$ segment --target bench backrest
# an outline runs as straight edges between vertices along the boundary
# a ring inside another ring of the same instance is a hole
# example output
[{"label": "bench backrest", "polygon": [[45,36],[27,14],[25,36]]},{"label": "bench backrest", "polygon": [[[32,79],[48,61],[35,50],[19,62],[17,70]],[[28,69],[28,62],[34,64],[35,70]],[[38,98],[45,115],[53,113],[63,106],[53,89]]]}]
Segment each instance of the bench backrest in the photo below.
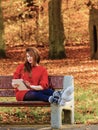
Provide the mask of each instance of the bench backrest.
[{"label": "bench backrest", "polygon": [[[69,85],[72,85],[73,83],[73,77],[71,76],[50,76],[48,77],[49,79],[49,87],[53,88],[54,89],[63,89],[63,85],[65,87]],[[15,96],[14,90],[11,84],[12,80],[12,76],[0,76],[0,97],[11,97]]]},{"label": "bench backrest", "polygon": [[[12,81],[12,76],[0,76],[0,97],[11,97],[15,96],[14,90],[11,83]],[[63,77],[64,76],[49,76],[49,85],[51,88],[58,89],[62,88],[63,84],[62,85]]]}]

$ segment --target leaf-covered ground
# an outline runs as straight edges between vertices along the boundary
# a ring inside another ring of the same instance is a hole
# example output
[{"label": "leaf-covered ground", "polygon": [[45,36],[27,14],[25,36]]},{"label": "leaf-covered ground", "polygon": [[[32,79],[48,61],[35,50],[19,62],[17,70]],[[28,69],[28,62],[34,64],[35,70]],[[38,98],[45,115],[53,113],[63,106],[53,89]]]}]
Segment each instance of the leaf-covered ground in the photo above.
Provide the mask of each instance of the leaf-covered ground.
[{"label": "leaf-covered ground", "polygon": [[[48,48],[37,48],[40,50],[41,58],[41,62],[40,64],[45,66],[47,68],[49,75],[73,75],[75,80],[75,83],[81,84],[82,85],[96,83],[94,84],[98,84],[98,60],[91,60],[90,57],[90,48],[87,44],[87,46],[67,46],[65,47],[66,49],[67,58],[60,60],[49,60],[48,57]],[[0,71],[0,75],[12,75],[15,70],[18,64],[22,63],[24,60],[24,52],[25,48],[15,48],[17,49],[13,49],[7,50],[7,56],[10,58],[4,59],[0,59],[0,65],[1,63]]]}]

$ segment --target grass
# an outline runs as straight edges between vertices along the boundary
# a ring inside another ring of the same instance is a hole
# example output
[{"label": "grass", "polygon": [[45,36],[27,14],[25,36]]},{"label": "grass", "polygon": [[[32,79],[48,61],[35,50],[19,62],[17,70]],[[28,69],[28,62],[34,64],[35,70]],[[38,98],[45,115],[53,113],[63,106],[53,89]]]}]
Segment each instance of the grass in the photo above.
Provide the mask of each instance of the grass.
[{"label": "grass", "polygon": [[78,86],[75,90],[75,122],[78,123],[90,123],[94,124],[92,123],[97,123],[98,121],[98,108],[97,110],[98,106],[98,95],[96,89],[97,89],[97,85],[95,88],[95,85],[88,85],[90,86],[85,87],[87,88]]},{"label": "grass", "polygon": [[[48,107],[0,107],[0,123],[3,124],[25,124],[23,123],[28,124],[44,124],[42,123],[46,124],[49,124],[50,122],[50,108]],[[6,98],[2,98],[1,96],[1,101],[15,101],[16,99],[12,97]]]},{"label": "grass", "polygon": [[[85,87],[83,87],[76,85],[75,90],[75,123],[78,124],[93,124],[98,123],[98,101],[97,86],[93,85],[89,85]],[[50,107],[35,107],[31,108],[25,107],[16,107],[12,108],[12,107],[7,108],[5,107],[1,107],[0,110],[0,123],[11,124],[11,123],[22,124],[40,124],[49,124],[50,122]],[[10,100],[16,100],[15,99],[15,98],[11,98]],[[5,100],[3,98],[2,101]],[[7,100],[8,100],[10,99],[6,99]]]}]

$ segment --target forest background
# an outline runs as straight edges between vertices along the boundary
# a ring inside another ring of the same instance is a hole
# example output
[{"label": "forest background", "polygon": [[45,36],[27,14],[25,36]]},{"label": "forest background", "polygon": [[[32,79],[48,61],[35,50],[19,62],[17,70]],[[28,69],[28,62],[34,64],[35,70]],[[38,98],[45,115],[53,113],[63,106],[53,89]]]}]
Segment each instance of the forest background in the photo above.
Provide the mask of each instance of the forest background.
[{"label": "forest background", "polygon": [[[31,12],[28,8],[24,8],[24,4],[23,4],[22,0],[2,0],[2,4],[4,23],[4,28],[5,32],[4,37],[6,46],[6,50],[7,58],[5,59],[0,59],[0,75],[12,75],[16,68],[18,64],[22,63],[24,60],[24,51],[26,47],[31,46],[36,46],[40,50],[41,56],[41,64],[47,68],[49,75],[74,75],[75,93],[75,123],[98,123],[98,94],[98,60],[91,60],[90,55],[89,32],[89,13],[88,0],[72,0],[68,1],[62,0],[62,12],[66,41],[65,46],[67,58],[60,60],[52,60],[48,59],[49,45],[49,41],[48,36],[49,38],[48,13],[48,0],[39,0],[40,3],[37,2],[38,9]],[[10,109],[4,109],[0,108],[0,123],[11,123],[15,122],[22,123],[22,122],[29,123],[37,123],[35,122],[44,123],[49,123],[50,119],[50,108],[42,108],[35,111],[31,110],[27,108],[20,108],[19,110],[14,107],[12,112]],[[93,0],[94,3],[97,0]]]}]

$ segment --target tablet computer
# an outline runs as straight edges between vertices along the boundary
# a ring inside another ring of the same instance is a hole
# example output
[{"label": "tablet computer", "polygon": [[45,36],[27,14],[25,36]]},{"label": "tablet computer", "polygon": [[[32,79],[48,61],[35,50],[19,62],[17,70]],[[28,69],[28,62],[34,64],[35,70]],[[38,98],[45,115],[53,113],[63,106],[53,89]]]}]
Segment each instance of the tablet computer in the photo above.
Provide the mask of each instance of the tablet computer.
[{"label": "tablet computer", "polygon": [[12,79],[12,84],[18,84],[18,85],[17,89],[20,90],[29,90],[25,84],[23,80],[24,79]]}]

